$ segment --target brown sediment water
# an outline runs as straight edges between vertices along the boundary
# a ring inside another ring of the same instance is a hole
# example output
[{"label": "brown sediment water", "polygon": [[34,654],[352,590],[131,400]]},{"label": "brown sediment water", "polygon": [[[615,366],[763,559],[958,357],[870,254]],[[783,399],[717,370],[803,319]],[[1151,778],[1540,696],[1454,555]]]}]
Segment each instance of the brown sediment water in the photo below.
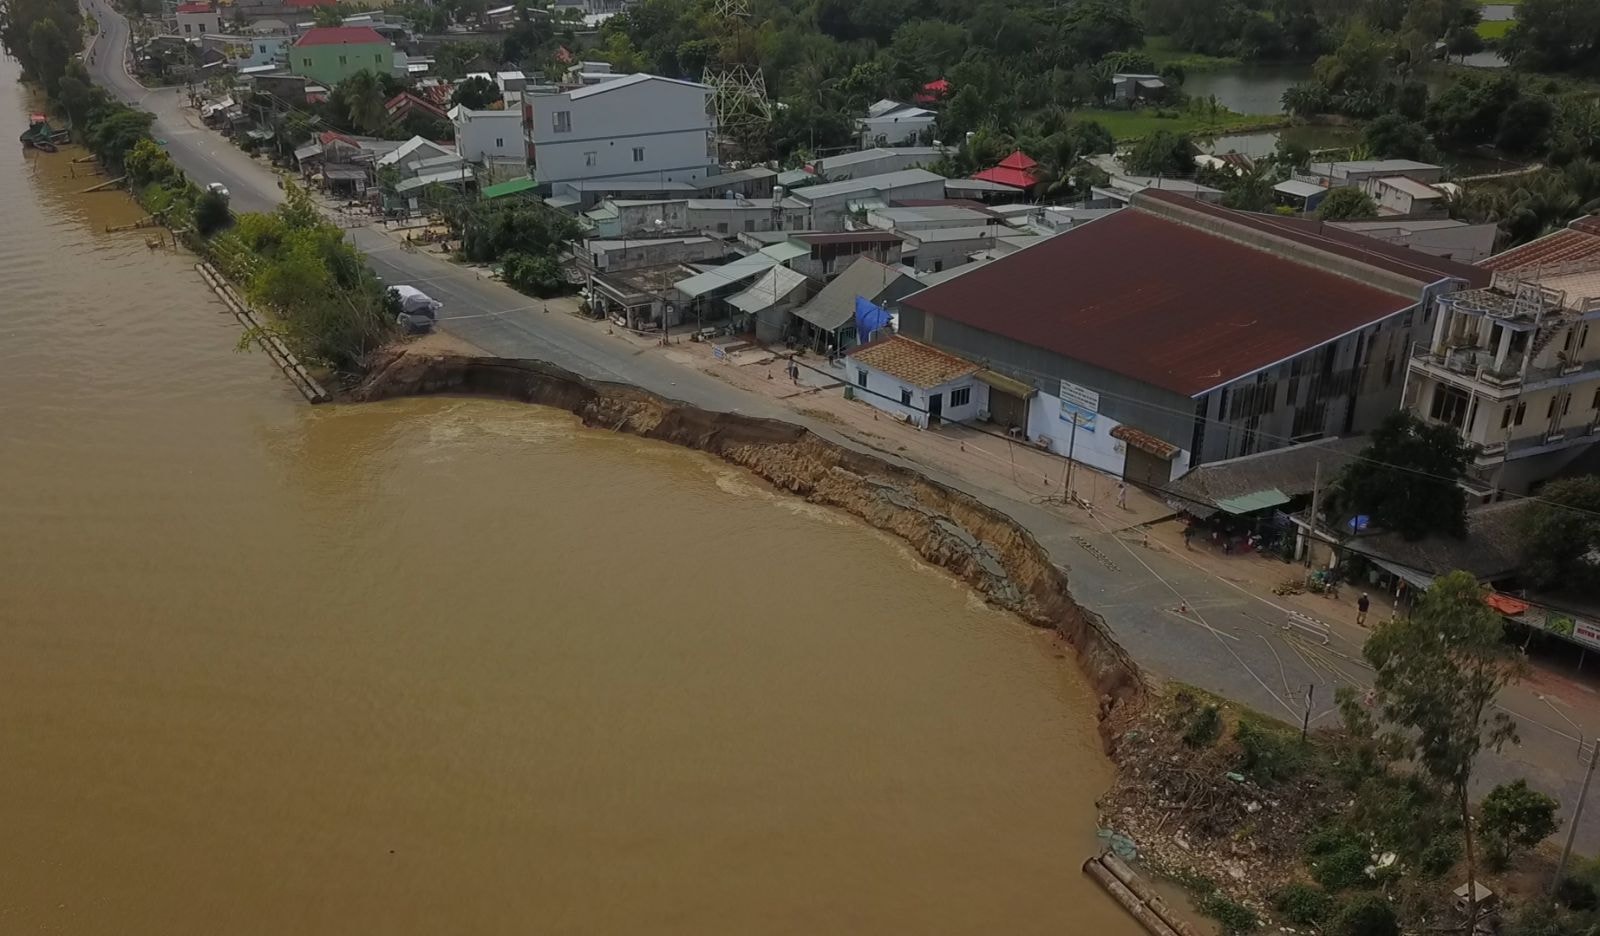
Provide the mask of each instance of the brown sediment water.
[{"label": "brown sediment water", "polygon": [[[966,586],[920,561],[910,547],[835,510],[790,498],[739,468],[651,440],[584,429],[567,413],[494,401],[435,398],[310,408],[262,356],[235,353],[238,325],[197,281],[189,258],[146,247],[147,232],[104,233],[141,216],[118,192],[82,195],[67,154],[29,154],[0,146],[0,286],[0,933],[245,934],[1008,932],[1133,934],[1135,925],[1077,870],[1094,845],[1094,801],[1111,779],[1095,730],[1096,693],[1048,635],[980,602]],[[13,63],[0,61],[0,139],[15,140],[27,112]]]}]

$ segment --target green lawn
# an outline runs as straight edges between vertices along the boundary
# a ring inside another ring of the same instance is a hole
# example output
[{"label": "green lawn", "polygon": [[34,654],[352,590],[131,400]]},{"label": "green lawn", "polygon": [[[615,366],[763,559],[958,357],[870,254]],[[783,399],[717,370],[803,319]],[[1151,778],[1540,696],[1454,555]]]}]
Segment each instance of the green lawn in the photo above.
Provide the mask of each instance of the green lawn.
[{"label": "green lawn", "polygon": [[1476,27],[1476,31],[1484,40],[1494,40],[1504,38],[1516,22],[1511,20],[1504,21],[1490,21],[1480,22]]},{"label": "green lawn", "polygon": [[1099,109],[1083,109],[1072,112],[1070,118],[1076,120],[1092,120],[1101,124],[1120,142],[1142,138],[1160,130],[1197,135],[1212,135],[1279,126],[1285,121],[1281,115],[1244,115],[1225,110],[1214,113],[1197,110],[1178,111],[1145,109],[1139,110]]}]

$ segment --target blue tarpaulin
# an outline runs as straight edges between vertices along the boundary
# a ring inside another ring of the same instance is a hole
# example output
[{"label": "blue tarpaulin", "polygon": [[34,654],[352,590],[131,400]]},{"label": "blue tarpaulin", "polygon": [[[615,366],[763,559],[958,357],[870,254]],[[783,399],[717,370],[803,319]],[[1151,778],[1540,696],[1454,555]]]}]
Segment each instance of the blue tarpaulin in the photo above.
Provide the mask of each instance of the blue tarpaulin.
[{"label": "blue tarpaulin", "polygon": [[857,331],[857,341],[864,344],[869,340],[872,333],[889,325],[892,317],[888,311],[862,297],[857,297],[855,301],[855,320]]}]

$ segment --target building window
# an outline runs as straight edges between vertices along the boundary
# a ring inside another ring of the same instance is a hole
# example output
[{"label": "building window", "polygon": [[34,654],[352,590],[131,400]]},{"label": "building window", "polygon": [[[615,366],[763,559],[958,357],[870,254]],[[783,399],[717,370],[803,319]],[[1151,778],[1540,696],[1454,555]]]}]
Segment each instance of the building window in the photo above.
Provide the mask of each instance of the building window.
[{"label": "building window", "polygon": [[1571,397],[1569,394],[1562,397],[1561,410],[1561,415],[1564,417],[1569,413]]},{"label": "building window", "polygon": [[496,138],[495,143],[496,148],[504,148],[504,142],[503,138]]},{"label": "building window", "polygon": [[267,45],[263,44],[258,45],[259,53],[265,55],[267,52]]},{"label": "building window", "polygon": [[199,33],[204,34],[205,32],[205,24],[203,23],[198,24],[198,29]]},{"label": "building window", "polygon": [[1437,422],[1443,423],[1460,428],[1464,420],[1469,402],[1469,395],[1457,388],[1441,385],[1436,385],[1430,409],[1430,418]]},{"label": "building window", "polygon": [[1513,422],[1513,426],[1519,426],[1523,424],[1526,408],[1525,402],[1519,401],[1516,407]]},{"label": "building window", "polygon": [[716,225],[717,232],[724,234],[728,233],[728,222],[718,222]]},{"label": "building window", "polygon": [[905,388],[901,388],[900,393],[900,401],[902,405],[910,406],[912,403],[912,391]]},{"label": "building window", "polygon": [[192,24],[186,23],[184,25],[184,32],[187,34],[192,32]]},{"label": "building window", "polygon": [[1600,388],[1597,388],[1592,401],[1591,408],[1596,410],[1600,410]]},{"label": "building window", "polygon": [[633,161],[637,163],[639,162],[643,162],[645,158],[645,151],[644,147],[634,147],[632,151],[633,155]]},{"label": "building window", "polygon": [[961,387],[951,391],[949,395],[949,403],[952,408],[968,405],[970,402],[971,387]]},{"label": "building window", "polygon": [[553,114],[553,128],[554,132],[562,133],[571,131],[570,111],[555,111]]},{"label": "building window", "polygon": [[1557,397],[1552,397],[1549,402],[1547,408],[1547,419],[1554,418],[1556,411]]},{"label": "building window", "polygon": [[[858,368],[856,380],[857,385],[864,388],[867,386],[868,374],[867,370],[863,368]],[[1597,408],[1600,408],[1600,390],[1597,390]]]},{"label": "building window", "polygon": [[595,151],[588,151],[583,154],[585,167],[593,167],[596,163],[596,157],[597,155]]},{"label": "building window", "polygon": [[[1508,429],[1512,416],[1513,408],[1508,405],[1503,409],[1502,418],[1500,425],[1500,429]],[[1597,399],[1600,399],[1600,392],[1597,392]]]},{"label": "building window", "polygon": [[341,55],[339,58],[339,65],[343,66],[348,64],[347,60],[347,56]]},{"label": "building window", "polygon": [[755,219],[745,219],[744,224],[744,230],[747,232],[754,232],[756,229],[756,223]]},{"label": "building window", "polygon": [[312,59],[309,57],[305,57],[303,61],[304,66],[308,68],[312,66]]}]

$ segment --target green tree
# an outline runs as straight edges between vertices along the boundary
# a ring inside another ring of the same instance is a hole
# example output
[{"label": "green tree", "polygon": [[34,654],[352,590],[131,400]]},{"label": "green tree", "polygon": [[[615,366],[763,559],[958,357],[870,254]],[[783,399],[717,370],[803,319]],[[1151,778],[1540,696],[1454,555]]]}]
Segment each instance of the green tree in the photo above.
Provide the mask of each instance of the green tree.
[{"label": "green tree", "polygon": [[32,72],[52,98],[57,94],[60,81],[65,74],[72,55],[67,38],[53,19],[45,19],[33,24],[29,32],[29,47],[32,59]]},{"label": "green tree", "polygon": [[1445,49],[1448,54],[1458,56],[1463,62],[1466,57],[1481,52],[1485,47],[1484,40],[1474,28],[1469,26],[1458,26],[1447,33],[1445,40]]},{"label": "green tree", "polygon": [[[1336,504],[1344,516],[1367,515],[1373,525],[1399,533],[1412,541],[1432,533],[1459,537],[1466,533],[1464,493],[1457,484],[1464,472],[1469,453],[1456,430],[1448,425],[1426,423],[1403,410],[1391,414],[1370,437],[1370,444],[1344,470],[1337,481]],[[1337,189],[1324,200],[1323,207],[1336,195],[1350,189]]]},{"label": "green tree", "polygon": [[1500,691],[1520,675],[1520,661],[1505,640],[1501,616],[1484,602],[1485,589],[1467,572],[1453,572],[1438,579],[1424,592],[1409,616],[1378,624],[1362,651],[1376,673],[1374,689],[1380,717],[1407,741],[1414,762],[1451,797],[1460,814],[1466,861],[1470,918],[1476,919],[1477,856],[1471,818],[1470,785],[1478,755],[1517,741],[1515,721],[1493,704]]},{"label": "green tree", "polygon": [[1377,205],[1369,195],[1358,188],[1350,187],[1342,187],[1331,190],[1321,201],[1316,212],[1318,218],[1324,220],[1363,220],[1377,217]]},{"label": "green tree", "polygon": [[1529,788],[1525,780],[1518,779],[1510,783],[1497,786],[1484,797],[1480,812],[1480,824],[1487,862],[1494,868],[1504,868],[1517,850],[1535,847],[1558,828],[1555,816],[1558,804],[1554,798]]},{"label": "green tree", "polygon": [[1235,174],[1230,170],[1223,170],[1231,177],[1226,187],[1223,202],[1225,206],[1246,211],[1261,212],[1270,210],[1275,200],[1274,188],[1276,177],[1270,164],[1265,159],[1250,170],[1241,174]]},{"label": "green tree", "polygon": [[501,101],[501,95],[495,83],[481,76],[476,76],[458,83],[452,93],[451,102],[472,110],[484,110]]},{"label": "green tree", "polygon": [[379,136],[390,120],[386,107],[388,96],[381,78],[370,70],[362,70],[346,78],[336,86],[330,96],[328,104],[336,119],[357,133],[367,135]]},{"label": "green tree", "polygon": [[196,231],[204,237],[208,237],[228,226],[231,222],[231,214],[227,198],[218,192],[207,190],[200,195],[195,203],[193,218]]},{"label": "green tree", "polygon": [[1555,107],[1549,99],[1541,95],[1524,95],[1511,102],[1501,114],[1494,144],[1504,150],[1514,153],[1532,153],[1543,149],[1555,116]]},{"label": "green tree", "polygon": [[1534,71],[1559,71],[1593,64],[1595,52],[1600,49],[1600,5],[1587,0],[1526,0],[1517,7],[1517,21],[1500,45],[1502,52],[1516,68]]},{"label": "green tree", "polygon": [[1532,585],[1545,588],[1560,586],[1591,594],[1600,591],[1600,475],[1582,475],[1551,481],[1541,490],[1539,499],[1529,502],[1520,526],[1524,574]]},{"label": "green tree", "polygon": [[1190,136],[1160,129],[1137,142],[1125,161],[1128,169],[1135,174],[1151,176],[1189,176],[1195,171],[1194,156],[1197,150]]},{"label": "green tree", "polygon": [[1419,123],[1409,121],[1399,114],[1384,114],[1368,124],[1363,133],[1363,140],[1377,158],[1398,158],[1420,160],[1431,154],[1432,147],[1429,142],[1426,128]]},{"label": "green tree", "polygon": [[1079,0],[1065,7],[1058,22],[1059,33],[1065,54],[1075,61],[1097,61],[1112,52],[1138,47],[1143,42],[1143,27],[1124,0]]}]

